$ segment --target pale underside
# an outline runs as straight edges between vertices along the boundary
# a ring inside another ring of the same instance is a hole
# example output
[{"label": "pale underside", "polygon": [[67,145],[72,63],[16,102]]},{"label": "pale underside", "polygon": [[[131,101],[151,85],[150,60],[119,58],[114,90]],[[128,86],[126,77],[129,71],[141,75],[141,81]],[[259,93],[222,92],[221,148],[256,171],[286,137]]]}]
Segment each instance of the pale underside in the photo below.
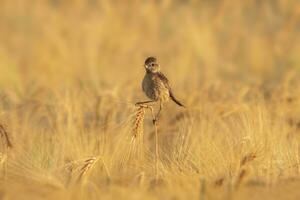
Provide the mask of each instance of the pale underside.
[{"label": "pale underside", "polygon": [[155,101],[165,102],[169,100],[170,96],[168,81],[163,74],[159,73],[146,73],[142,83],[142,88],[148,98]]}]

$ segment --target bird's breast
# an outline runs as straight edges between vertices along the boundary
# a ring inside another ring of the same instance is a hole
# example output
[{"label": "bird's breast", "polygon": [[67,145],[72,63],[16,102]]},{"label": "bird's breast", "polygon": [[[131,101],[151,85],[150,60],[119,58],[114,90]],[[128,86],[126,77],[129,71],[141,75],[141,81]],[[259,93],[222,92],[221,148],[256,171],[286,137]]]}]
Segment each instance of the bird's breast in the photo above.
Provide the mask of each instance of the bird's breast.
[{"label": "bird's breast", "polygon": [[159,79],[160,78],[154,75],[156,74],[152,74],[146,73],[142,83],[142,88],[147,97],[153,100],[158,100],[167,101],[169,97],[169,91],[165,86],[163,82]]},{"label": "bird's breast", "polygon": [[144,77],[142,84],[142,88],[144,92],[149,98],[154,100],[155,98],[154,83],[151,77],[151,74],[150,76],[147,72],[146,75]]}]

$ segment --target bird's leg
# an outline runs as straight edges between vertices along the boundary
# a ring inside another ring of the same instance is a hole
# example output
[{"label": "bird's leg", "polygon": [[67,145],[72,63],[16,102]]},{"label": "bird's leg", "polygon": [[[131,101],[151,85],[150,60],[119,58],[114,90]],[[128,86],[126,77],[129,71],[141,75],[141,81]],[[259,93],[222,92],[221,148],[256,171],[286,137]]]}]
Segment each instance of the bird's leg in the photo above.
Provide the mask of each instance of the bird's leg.
[{"label": "bird's leg", "polygon": [[161,112],[163,106],[161,100],[160,102],[160,106],[158,112],[155,117],[153,121],[153,124],[155,124],[158,120],[160,116]]},{"label": "bird's leg", "polygon": [[138,106],[150,103],[157,102],[154,100],[149,100],[151,101],[146,101],[138,102],[134,105],[137,106]]}]

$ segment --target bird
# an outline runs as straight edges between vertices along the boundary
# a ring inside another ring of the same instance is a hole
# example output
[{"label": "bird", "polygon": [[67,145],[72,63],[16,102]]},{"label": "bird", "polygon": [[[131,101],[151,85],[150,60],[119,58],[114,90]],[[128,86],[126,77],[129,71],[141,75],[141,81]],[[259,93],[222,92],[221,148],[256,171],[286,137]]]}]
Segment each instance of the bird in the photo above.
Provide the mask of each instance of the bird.
[{"label": "bird", "polygon": [[180,101],[176,99],[172,90],[170,86],[169,81],[165,75],[161,72],[160,66],[158,63],[157,58],[151,56],[151,57],[146,58],[145,62],[144,63],[145,72],[146,72],[142,82],[142,89],[143,91],[149,99],[152,99],[149,101],[139,102],[135,104],[137,105],[148,104],[148,103],[159,102],[159,110],[154,120],[156,121],[158,119],[162,109],[163,105],[170,100],[171,100],[177,104],[178,106],[185,107]]}]

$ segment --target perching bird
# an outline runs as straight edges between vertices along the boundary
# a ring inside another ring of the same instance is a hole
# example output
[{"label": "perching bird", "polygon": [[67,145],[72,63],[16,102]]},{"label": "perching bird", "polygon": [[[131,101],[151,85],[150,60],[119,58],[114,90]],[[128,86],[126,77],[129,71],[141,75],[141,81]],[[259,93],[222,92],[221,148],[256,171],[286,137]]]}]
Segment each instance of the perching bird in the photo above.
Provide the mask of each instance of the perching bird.
[{"label": "perching bird", "polygon": [[142,88],[147,97],[151,99],[151,101],[140,102],[136,104],[139,105],[154,102],[159,102],[160,108],[156,116],[155,120],[158,118],[163,105],[163,104],[171,99],[172,100],[178,105],[184,107],[184,105],[177,100],[174,95],[169,84],[168,80],[164,74],[160,72],[160,66],[157,62],[157,59],[154,57],[148,57],[145,61],[144,68],[145,66],[146,73],[143,80],[142,84]]}]

